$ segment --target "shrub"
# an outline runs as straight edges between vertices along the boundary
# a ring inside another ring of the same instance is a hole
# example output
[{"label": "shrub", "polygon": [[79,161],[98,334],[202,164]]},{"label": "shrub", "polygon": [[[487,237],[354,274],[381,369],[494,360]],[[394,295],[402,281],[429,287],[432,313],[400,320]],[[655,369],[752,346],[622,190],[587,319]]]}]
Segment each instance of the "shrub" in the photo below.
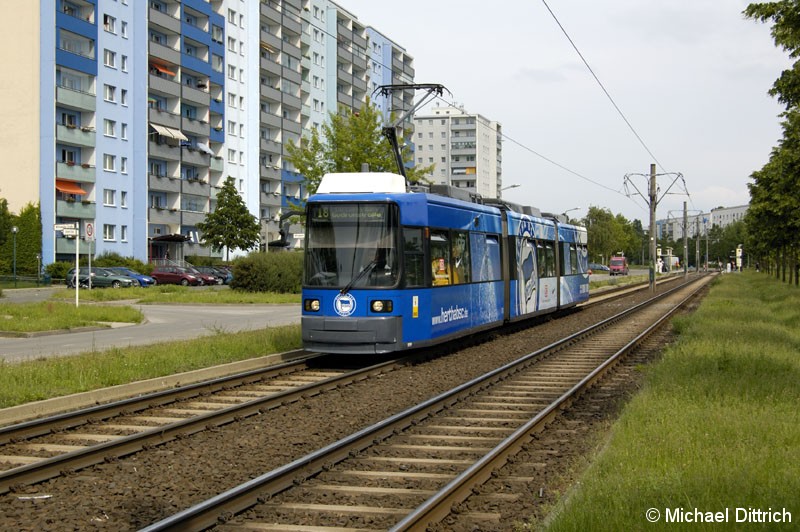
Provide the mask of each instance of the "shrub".
[{"label": "shrub", "polygon": [[45,271],[52,279],[56,279],[61,280],[65,279],[69,270],[74,267],[74,262],[54,262],[49,264],[45,267]]},{"label": "shrub", "polygon": [[[121,267],[125,267],[143,274],[148,275],[152,272],[152,265],[131,257],[123,257],[117,253],[105,253],[94,258],[92,262],[92,266],[103,267],[110,267],[114,266]],[[81,261],[81,265],[85,265],[84,261]]]},{"label": "shrub", "polygon": [[302,278],[303,254],[299,252],[274,252],[270,253],[254,252],[247,256],[236,260],[233,265],[233,279],[230,286],[234,289],[255,292],[300,293]]}]

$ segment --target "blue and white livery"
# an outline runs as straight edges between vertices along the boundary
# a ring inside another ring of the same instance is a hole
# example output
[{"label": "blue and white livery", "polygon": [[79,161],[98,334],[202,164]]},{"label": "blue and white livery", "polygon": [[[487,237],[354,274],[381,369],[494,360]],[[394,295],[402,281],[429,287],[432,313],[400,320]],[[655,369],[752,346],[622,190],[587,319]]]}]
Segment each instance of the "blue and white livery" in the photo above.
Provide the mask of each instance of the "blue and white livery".
[{"label": "blue and white livery", "polygon": [[586,230],[533,210],[494,200],[483,201],[451,187],[432,187],[432,191],[407,191],[404,178],[393,173],[326,174],[316,194],[307,201],[302,324],[303,345],[308,350],[335,353],[384,353],[424,347],[574,305],[588,299],[589,285]]}]

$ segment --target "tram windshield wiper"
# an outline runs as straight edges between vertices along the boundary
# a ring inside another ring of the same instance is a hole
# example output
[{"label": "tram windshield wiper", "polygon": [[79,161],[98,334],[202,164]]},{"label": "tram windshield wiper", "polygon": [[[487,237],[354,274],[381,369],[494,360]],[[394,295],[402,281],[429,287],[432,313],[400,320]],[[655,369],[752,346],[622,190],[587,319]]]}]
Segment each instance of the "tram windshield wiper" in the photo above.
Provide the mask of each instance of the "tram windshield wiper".
[{"label": "tram windshield wiper", "polygon": [[378,263],[378,259],[376,258],[366,265],[345,287],[340,290],[340,294],[344,295],[349,292],[352,287],[360,280],[371,272],[375,267]]}]

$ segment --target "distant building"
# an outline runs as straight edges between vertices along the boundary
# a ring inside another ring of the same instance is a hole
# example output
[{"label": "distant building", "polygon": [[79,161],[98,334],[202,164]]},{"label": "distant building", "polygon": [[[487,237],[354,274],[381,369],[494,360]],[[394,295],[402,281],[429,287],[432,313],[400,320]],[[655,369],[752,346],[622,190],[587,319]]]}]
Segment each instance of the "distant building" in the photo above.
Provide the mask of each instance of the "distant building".
[{"label": "distant building", "polygon": [[[696,214],[687,216],[687,237],[692,238],[699,233],[703,237],[714,227],[723,228],[743,219],[750,205],[742,205],[733,207],[721,207],[713,209],[708,213]],[[676,241],[682,239],[684,235],[682,214],[677,218],[660,219],[656,221],[657,233],[657,238]]]},{"label": "distant building", "polygon": [[434,165],[433,171],[427,177],[437,184],[445,184],[460,188],[465,188],[487,198],[499,198],[502,185],[502,141],[501,124],[490,120],[479,114],[468,113],[464,108],[449,106],[436,106],[414,115],[414,126],[415,166]]},{"label": "distant building", "polygon": [[[0,133],[0,155],[11,170],[0,175],[0,193],[14,213],[30,202],[40,204],[42,217],[42,264],[75,258],[75,241],[52,229],[55,224],[93,224],[96,242],[79,241],[80,254],[116,253],[142,260],[199,255],[223,256],[202,245],[198,225],[215,209],[218,190],[230,176],[251,213],[261,221],[261,250],[280,237],[279,217],[307,199],[303,178],[286,158],[286,145],[326,122],[330,113],[360,109],[376,85],[414,82],[413,58],[402,48],[330,0],[37,0],[14,3],[14,14],[0,21],[0,57],[10,77],[0,88],[0,108],[8,126]],[[399,91],[378,103],[386,116],[412,107],[414,91]],[[302,233],[290,230],[293,246],[301,245]]]}]

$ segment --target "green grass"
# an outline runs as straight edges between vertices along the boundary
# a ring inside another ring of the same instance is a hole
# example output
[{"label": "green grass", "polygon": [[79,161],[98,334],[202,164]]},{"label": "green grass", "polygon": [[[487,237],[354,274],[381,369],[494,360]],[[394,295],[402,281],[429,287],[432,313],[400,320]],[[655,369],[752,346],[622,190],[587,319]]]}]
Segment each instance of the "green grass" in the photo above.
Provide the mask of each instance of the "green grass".
[{"label": "green grass", "polygon": [[[800,291],[764,275],[746,274],[722,276],[694,315],[674,320],[680,340],[666,351],[662,361],[648,369],[646,388],[626,408],[607,445],[564,504],[557,509],[548,531],[606,530],[792,529],[800,519],[800,357]],[[729,511],[729,522],[712,525],[665,523],[666,509],[707,512]],[[736,523],[736,507],[791,512],[794,525]],[[660,512],[658,523],[649,523],[644,515],[652,507]]]},{"label": "green grass", "polygon": [[140,323],[144,317],[140,311],[131,307],[117,306],[84,305],[77,308],[73,305],[56,301],[45,302],[12,304],[6,303],[0,303],[0,331],[12,333],[16,332],[20,333],[64,329],[104,324],[100,322],[117,322]]},{"label": "green grass", "polygon": [[217,334],[187,341],[178,341],[142,347],[120,348],[66,357],[58,357],[19,363],[0,363],[0,409],[24,403],[193,370],[299,348],[301,343],[299,324],[253,331]]},{"label": "green grass", "polygon": [[[300,294],[286,294],[255,292],[248,292],[220,287],[211,287],[198,289],[176,285],[157,285],[152,287],[144,288],[138,287],[119,289],[111,289],[105,288],[88,290],[84,289],[79,291],[79,300],[102,302],[128,300],[146,304],[286,304],[299,303],[301,298]],[[74,289],[67,289],[53,293],[52,299],[74,301],[75,295]]]}]

